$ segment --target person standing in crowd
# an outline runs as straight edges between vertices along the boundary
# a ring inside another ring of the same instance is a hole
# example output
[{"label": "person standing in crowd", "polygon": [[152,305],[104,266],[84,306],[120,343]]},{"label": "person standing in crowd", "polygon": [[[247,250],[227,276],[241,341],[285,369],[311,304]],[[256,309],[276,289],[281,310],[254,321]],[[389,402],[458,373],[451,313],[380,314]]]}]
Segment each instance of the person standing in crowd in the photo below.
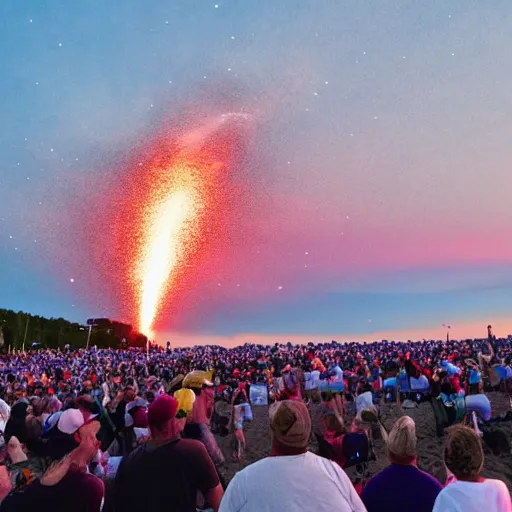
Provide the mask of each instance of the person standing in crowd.
[{"label": "person standing in crowd", "polygon": [[16,436],[21,443],[26,443],[27,439],[27,425],[26,427],[27,410],[29,406],[27,401],[23,400],[16,403],[12,408],[10,412],[10,416],[6,424],[4,436],[5,441],[7,444],[12,436]]},{"label": "person standing in crowd", "polygon": [[318,456],[308,451],[311,428],[311,422],[308,410],[304,403],[296,400],[285,400],[272,405],[270,409],[270,422],[272,437],[272,451],[269,457],[263,459],[249,466],[237,473],[229,485],[220,507],[221,512],[253,512],[264,510],[268,512],[280,512],[284,510],[311,510],[317,512],[365,512],[365,508],[348,477],[336,463]]},{"label": "person standing in crowd", "polygon": [[240,383],[238,388],[234,391],[232,401],[232,409],[230,419],[230,425],[233,429],[233,455],[232,457],[235,462],[240,462],[243,458],[246,446],[246,441],[243,430],[246,413],[246,408],[250,407],[248,403],[248,399],[244,383]]},{"label": "person standing in crowd", "polygon": [[324,404],[323,406],[320,390],[316,388],[310,391],[310,399],[307,405],[310,415],[312,422],[312,431],[314,435],[318,438],[323,437],[326,427],[324,421]]},{"label": "person standing in crowd", "polygon": [[364,488],[362,495],[363,502],[369,512],[378,512],[386,510],[399,510],[403,512],[432,512],[435,500],[442,488],[441,484],[434,478],[417,467],[417,454],[416,449],[417,441],[414,421],[408,416],[403,416],[395,422],[386,442],[388,455],[391,465],[373,477]]},{"label": "person standing in crowd", "polygon": [[168,395],[160,395],[148,407],[148,421],[152,439],[139,447],[129,455],[123,458],[116,475],[113,493],[113,511],[118,512],[155,512],[172,510],[176,512],[195,512],[198,492],[204,496],[214,511],[218,510],[223,493],[215,467],[204,446],[199,441],[179,438],[184,426],[185,418],[177,420],[178,400]]},{"label": "person standing in crowd", "polygon": [[347,430],[343,421],[340,416],[336,415],[333,411],[329,411],[324,415],[325,430],[323,436],[324,440],[330,448],[331,455],[332,460],[339,464],[342,469],[346,462],[346,458],[343,451],[343,439],[347,432]]},{"label": "person standing in crowd", "polygon": [[445,487],[438,495],[432,512],[512,512],[511,496],[506,486],[502,481],[493,479],[485,479],[481,477],[484,461],[484,455],[481,440],[475,431],[465,425],[456,425],[449,428],[445,444],[444,458],[447,469],[452,473],[456,480]]},{"label": "person standing in crowd", "polygon": [[196,396],[192,413],[187,419],[187,423],[184,432],[184,437],[199,440],[204,444],[210,456],[217,467],[224,463],[224,456],[217,443],[211,431],[210,424],[214,408],[214,389],[212,383],[208,380],[205,372],[201,371],[193,371],[187,375],[183,381],[183,388],[192,389]]}]

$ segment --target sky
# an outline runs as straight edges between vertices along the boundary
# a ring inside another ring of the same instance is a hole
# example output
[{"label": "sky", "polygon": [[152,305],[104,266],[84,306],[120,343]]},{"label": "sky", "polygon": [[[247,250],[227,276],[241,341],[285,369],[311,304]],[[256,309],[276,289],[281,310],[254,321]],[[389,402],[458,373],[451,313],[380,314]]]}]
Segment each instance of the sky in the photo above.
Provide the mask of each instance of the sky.
[{"label": "sky", "polygon": [[[108,211],[112,204],[111,184],[123,180],[125,158],[168,125],[176,125],[190,106],[201,112],[223,109],[251,114],[251,134],[243,157],[230,172],[247,188],[246,211],[231,222],[235,227],[221,253],[198,265],[196,275],[159,315],[159,339],[233,344],[248,341],[444,338],[448,324],[453,337],[485,336],[488,322],[499,336],[512,333],[512,123],[512,8],[509,1],[386,1],[347,2],[334,0],[186,0],[139,2],[3,0],[0,4],[0,192],[0,307],[82,322],[98,315],[127,321],[123,299],[104,288],[120,270],[97,266],[95,257],[108,243]],[[97,238],[89,233],[97,220]]]}]

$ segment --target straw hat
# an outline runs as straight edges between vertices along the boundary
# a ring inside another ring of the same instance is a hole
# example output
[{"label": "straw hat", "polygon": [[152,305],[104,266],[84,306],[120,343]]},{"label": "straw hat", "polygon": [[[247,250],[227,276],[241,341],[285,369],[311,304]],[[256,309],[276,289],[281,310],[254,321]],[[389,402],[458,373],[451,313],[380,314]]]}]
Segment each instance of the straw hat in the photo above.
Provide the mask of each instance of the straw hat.
[{"label": "straw hat", "polygon": [[206,377],[208,377],[207,372],[201,371],[193,371],[187,374],[183,380],[182,386],[185,388],[200,389],[204,386],[210,386],[212,385],[211,381]]}]

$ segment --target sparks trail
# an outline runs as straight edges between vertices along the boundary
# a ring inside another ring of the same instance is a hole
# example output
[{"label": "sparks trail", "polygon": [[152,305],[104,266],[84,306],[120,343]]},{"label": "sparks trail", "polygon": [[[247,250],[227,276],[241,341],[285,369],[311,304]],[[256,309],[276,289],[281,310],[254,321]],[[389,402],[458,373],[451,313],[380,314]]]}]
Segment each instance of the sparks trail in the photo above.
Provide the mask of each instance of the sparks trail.
[{"label": "sparks trail", "polygon": [[[153,322],[167,282],[172,275],[175,268],[186,254],[186,248],[187,235],[189,240],[193,235],[198,213],[199,193],[187,179],[183,179],[183,183],[177,184],[172,183],[168,186],[162,185],[159,196],[155,199],[155,203],[147,208],[147,217],[145,229],[145,237],[141,243],[140,278],[140,303],[139,322],[140,330],[151,336]],[[186,175],[190,172],[186,167],[179,170]]]},{"label": "sparks trail", "polygon": [[180,288],[188,273],[193,272],[194,263],[223,241],[230,202],[241,195],[239,190],[234,190],[230,179],[233,163],[243,149],[248,125],[247,114],[226,114],[209,119],[194,130],[188,130],[179,136],[166,134],[136,154],[133,163],[127,167],[115,187],[116,209],[111,213],[108,231],[112,234],[103,255],[101,266],[116,274],[119,288],[118,295],[125,314],[144,333],[151,336],[159,315],[179,300]]}]

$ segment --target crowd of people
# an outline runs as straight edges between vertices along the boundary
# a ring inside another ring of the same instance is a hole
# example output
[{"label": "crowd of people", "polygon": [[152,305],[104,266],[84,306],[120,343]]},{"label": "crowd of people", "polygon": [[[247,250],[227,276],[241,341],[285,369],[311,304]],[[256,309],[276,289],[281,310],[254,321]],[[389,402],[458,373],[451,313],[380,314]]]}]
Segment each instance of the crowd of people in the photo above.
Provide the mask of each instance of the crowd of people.
[{"label": "crowd of people", "polygon": [[[481,477],[484,455],[480,429],[491,416],[465,397],[485,398],[487,388],[510,392],[512,339],[495,339],[490,332],[486,340],[360,343],[257,346],[250,344],[231,349],[214,346],[174,349],[169,346],[149,349],[43,349],[0,355],[0,428],[3,444],[0,469],[0,512],[20,510],[59,511],[175,511],[218,510],[223,512],[291,510],[318,511],[459,511],[512,511],[509,491],[503,482]],[[386,399],[402,407],[402,401],[420,401],[429,399],[436,403],[436,419],[446,422],[444,460],[449,478],[442,483],[417,467],[416,433],[413,418],[403,414],[388,432],[379,419],[379,405]],[[252,409],[256,403],[268,403],[272,448],[268,456],[244,468],[228,483],[222,475],[226,456],[241,461],[246,447],[244,424],[252,419]],[[372,442],[379,437],[385,442],[390,466],[368,479],[368,464],[372,457]],[[232,437],[232,454],[223,453],[216,439],[227,434]],[[355,468],[356,478],[348,478],[346,468]],[[256,389],[260,398],[252,399]]]}]

